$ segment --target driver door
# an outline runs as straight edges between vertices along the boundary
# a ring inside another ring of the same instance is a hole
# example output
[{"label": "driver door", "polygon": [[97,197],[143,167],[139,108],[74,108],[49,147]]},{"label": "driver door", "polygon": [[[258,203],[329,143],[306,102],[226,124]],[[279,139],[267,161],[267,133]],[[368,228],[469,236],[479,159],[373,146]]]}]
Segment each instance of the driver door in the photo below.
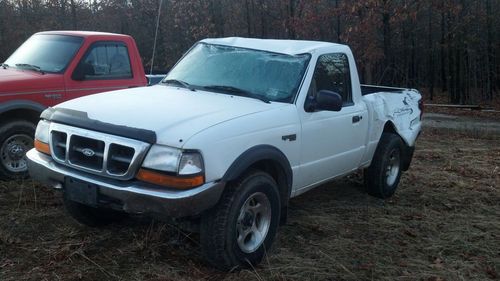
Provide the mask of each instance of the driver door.
[{"label": "driver door", "polygon": [[[337,53],[319,56],[305,105],[305,112],[302,117],[301,170],[301,182],[299,186],[306,187],[313,185],[334,177],[342,175],[351,171],[357,169],[365,150],[367,132],[368,116],[365,104],[361,102],[355,103],[352,97],[352,87],[348,57],[344,54]],[[312,111],[309,105],[315,101],[315,96],[321,89],[336,92],[342,96],[343,104],[342,108],[339,112],[329,111]]]},{"label": "driver door", "polygon": [[71,75],[66,76],[66,100],[68,100],[91,94],[128,88],[134,86],[140,86],[134,79],[134,75],[132,71],[130,55],[127,46],[124,42],[106,41],[97,41],[92,44],[81,59]]}]

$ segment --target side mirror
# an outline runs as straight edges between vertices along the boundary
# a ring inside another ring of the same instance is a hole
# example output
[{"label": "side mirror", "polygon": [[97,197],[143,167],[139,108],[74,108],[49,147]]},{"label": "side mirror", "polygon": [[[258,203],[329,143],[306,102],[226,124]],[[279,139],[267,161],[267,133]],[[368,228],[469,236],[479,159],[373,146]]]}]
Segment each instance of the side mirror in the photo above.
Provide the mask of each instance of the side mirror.
[{"label": "side mirror", "polygon": [[316,98],[316,102],[315,109],[317,110],[336,111],[340,111],[342,108],[343,103],[342,98],[338,93],[331,91],[325,90],[321,90],[317,93]]},{"label": "side mirror", "polygon": [[85,80],[87,75],[94,75],[94,71],[93,66],[87,63],[79,63],[73,72],[71,78],[76,81],[81,81]]}]

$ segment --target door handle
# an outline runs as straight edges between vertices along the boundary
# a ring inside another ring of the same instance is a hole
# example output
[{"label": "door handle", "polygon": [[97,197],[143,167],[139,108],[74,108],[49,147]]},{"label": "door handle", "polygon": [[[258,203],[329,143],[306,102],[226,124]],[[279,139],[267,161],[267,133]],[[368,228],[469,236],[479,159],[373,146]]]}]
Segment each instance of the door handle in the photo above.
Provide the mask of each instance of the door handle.
[{"label": "door handle", "polygon": [[357,123],[361,121],[362,120],[362,116],[353,116],[352,119],[352,123]]}]

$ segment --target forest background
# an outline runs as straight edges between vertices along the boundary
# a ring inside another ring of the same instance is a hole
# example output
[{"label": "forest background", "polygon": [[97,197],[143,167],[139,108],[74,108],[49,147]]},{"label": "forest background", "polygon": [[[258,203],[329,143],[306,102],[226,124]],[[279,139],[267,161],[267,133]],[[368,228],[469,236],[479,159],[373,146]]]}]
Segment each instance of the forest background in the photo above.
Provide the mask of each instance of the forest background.
[{"label": "forest background", "polygon": [[[237,36],[263,38],[280,38],[327,41],[347,44],[353,49],[363,83],[417,88],[424,93],[427,99],[459,104],[485,104],[498,103],[498,92],[500,88],[500,1],[489,0],[266,0],[163,0],[162,4],[154,66],[155,72],[166,72],[194,42],[203,38]],[[138,45],[146,70],[150,69],[157,17],[161,0],[0,0],[0,62],[4,61],[25,40],[34,33],[46,30],[93,30],[128,34],[134,37]]]}]

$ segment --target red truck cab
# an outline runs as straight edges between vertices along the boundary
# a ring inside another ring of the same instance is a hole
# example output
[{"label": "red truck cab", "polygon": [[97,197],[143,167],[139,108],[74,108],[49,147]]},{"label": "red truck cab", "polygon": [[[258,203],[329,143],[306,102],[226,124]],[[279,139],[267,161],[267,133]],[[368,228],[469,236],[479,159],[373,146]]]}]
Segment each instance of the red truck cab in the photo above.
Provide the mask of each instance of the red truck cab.
[{"label": "red truck cab", "polygon": [[96,93],[127,88],[144,86],[148,83],[137,46],[133,38],[126,35],[96,32],[76,31],[49,31],[34,34],[15,51],[0,67],[0,179],[10,179],[26,175],[27,168],[25,154],[32,147],[36,123],[40,114],[46,107],[55,105],[64,101]]}]

